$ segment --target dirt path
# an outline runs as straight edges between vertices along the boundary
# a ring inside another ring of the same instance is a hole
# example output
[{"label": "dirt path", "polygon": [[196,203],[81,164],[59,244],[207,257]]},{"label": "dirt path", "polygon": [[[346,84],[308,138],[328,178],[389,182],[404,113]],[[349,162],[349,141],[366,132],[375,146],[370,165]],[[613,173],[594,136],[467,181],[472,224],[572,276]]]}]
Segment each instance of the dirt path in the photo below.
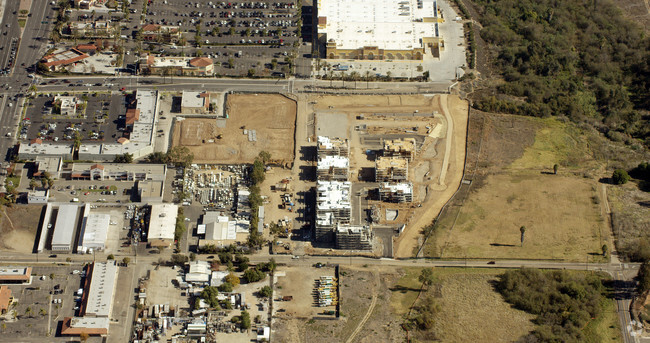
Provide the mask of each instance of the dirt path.
[{"label": "dirt path", "polygon": [[447,142],[440,177],[440,185],[430,186],[427,190],[427,195],[422,205],[423,211],[413,222],[409,223],[406,229],[394,243],[394,257],[399,258],[411,257],[418,244],[421,229],[432,222],[444,205],[454,194],[462,179],[465,155],[467,123],[468,119],[468,103],[455,96],[441,95],[441,109],[448,122]]},{"label": "dirt path", "polygon": [[379,287],[380,282],[379,277],[379,272],[375,270],[374,274],[375,280],[375,289],[373,290],[373,294],[370,306],[369,306],[368,310],[361,321],[359,323],[357,327],[347,340],[346,343],[352,343],[357,335],[361,330],[370,317],[375,307],[378,298],[377,287]]}]

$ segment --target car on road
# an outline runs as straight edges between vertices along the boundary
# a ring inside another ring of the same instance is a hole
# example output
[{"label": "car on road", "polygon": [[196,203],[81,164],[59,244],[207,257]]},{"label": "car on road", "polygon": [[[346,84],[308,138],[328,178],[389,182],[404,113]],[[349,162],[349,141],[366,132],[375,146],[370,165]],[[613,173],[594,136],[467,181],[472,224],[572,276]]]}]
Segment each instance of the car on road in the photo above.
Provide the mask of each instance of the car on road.
[{"label": "car on road", "polygon": [[125,91],[126,89],[127,88],[123,87],[119,90],[121,91]]}]

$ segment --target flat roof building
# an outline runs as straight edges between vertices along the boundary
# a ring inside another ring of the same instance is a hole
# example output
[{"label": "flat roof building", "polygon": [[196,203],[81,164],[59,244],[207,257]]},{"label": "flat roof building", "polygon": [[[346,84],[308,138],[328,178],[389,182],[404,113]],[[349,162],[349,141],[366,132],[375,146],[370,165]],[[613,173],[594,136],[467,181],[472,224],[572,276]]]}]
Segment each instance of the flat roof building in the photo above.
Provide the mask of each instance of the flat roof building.
[{"label": "flat roof building", "polygon": [[62,322],[61,330],[61,334],[67,336],[79,336],[83,333],[93,336],[104,336],[108,334],[110,323],[110,318],[88,317],[65,317]]},{"label": "flat roof building", "polygon": [[28,204],[43,204],[47,203],[49,196],[49,189],[46,189],[42,190],[32,190],[28,191]]},{"label": "flat roof building", "polygon": [[138,181],[137,185],[138,195],[141,202],[149,203],[156,202],[163,202],[164,181]]},{"label": "flat roof building", "polygon": [[151,207],[148,234],[148,243],[152,246],[156,246],[169,247],[174,241],[175,225],[178,212],[178,205],[172,204],[153,204]]},{"label": "flat roof building", "polygon": [[366,226],[346,226],[338,226],[336,230],[336,245],[337,249],[354,250],[372,250],[372,231]]},{"label": "flat roof building", "polygon": [[439,33],[439,23],[443,21],[440,15],[436,0],[405,0],[401,1],[385,0],[359,0],[352,2],[344,0],[317,0],[318,24],[318,40],[326,45],[326,58],[334,59],[399,60],[422,60],[427,55],[438,58],[444,46],[444,42]]},{"label": "flat roof building", "polygon": [[0,283],[5,284],[23,284],[30,283],[32,270],[32,267],[13,267],[9,266],[0,268]]},{"label": "flat roof building", "polygon": [[165,181],[167,166],[164,164],[138,164],[116,163],[74,163],[66,177],[73,180],[117,181]]},{"label": "flat roof building", "polygon": [[93,262],[90,283],[90,287],[87,293],[86,304],[84,313],[84,317],[99,317],[110,318],[112,309],[114,295],[117,283],[118,271],[118,267],[113,260],[108,262]]},{"label": "flat roof building", "polygon": [[105,249],[105,244],[107,239],[107,235],[110,223],[110,214],[94,213],[90,213],[84,219],[80,236],[80,243],[77,248],[78,253],[85,253],[91,249],[96,251]]},{"label": "flat roof building", "polygon": [[336,138],[332,138],[325,136],[317,136],[317,154],[319,157],[324,156],[336,156],[349,157],[349,145],[347,140]]},{"label": "flat roof building", "polygon": [[191,283],[208,284],[210,280],[211,272],[210,264],[206,261],[190,261],[189,264],[188,272],[185,276],[185,282]]},{"label": "flat roof building", "polygon": [[7,286],[0,286],[0,314],[6,314],[10,306],[13,301],[12,292]]},{"label": "flat roof building", "polygon": [[317,188],[316,211],[316,222],[315,229],[317,241],[327,241],[333,238],[331,235],[338,224],[349,224],[351,211],[350,192],[351,182],[329,181],[317,181]]},{"label": "flat roof building", "polygon": [[70,204],[64,204],[59,206],[51,242],[51,247],[53,251],[62,252],[71,252],[73,240],[76,232],[79,206]]},{"label": "flat roof building", "polygon": [[36,156],[34,163],[35,169],[33,173],[33,177],[43,177],[48,174],[52,178],[59,178],[60,174],[63,164],[63,159],[60,157],[56,157]]},{"label": "flat roof building", "polygon": [[317,174],[318,180],[341,181],[347,181],[349,177],[349,160],[347,157],[339,156],[326,155],[324,156],[319,156],[317,164]]},{"label": "flat roof building", "polygon": [[188,114],[204,114],[208,113],[209,109],[210,101],[210,93],[203,91],[204,92],[190,91],[183,91],[181,101],[181,113]]},{"label": "flat roof building", "polygon": [[59,157],[65,160],[71,160],[73,156],[73,144],[67,144],[43,143],[41,139],[35,139],[27,144],[20,144],[18,154],[18,158],[24,160],[34,160],[38,157]]}]

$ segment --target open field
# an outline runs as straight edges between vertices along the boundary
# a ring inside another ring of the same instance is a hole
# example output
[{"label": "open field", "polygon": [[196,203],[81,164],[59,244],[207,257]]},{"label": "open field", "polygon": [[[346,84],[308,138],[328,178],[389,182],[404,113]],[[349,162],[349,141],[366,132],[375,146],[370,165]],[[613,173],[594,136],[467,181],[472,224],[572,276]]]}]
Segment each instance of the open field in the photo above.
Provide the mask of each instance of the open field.
[{"label": "open field", "polygon": [[[514,173],[506,175],[491,175],[486,178],[485,185],[471,194],[461,210],[453,229],[439,232],[436,240],[438,245],[432,250],[428,251],[430,255],[446,258],[484,258],[488,259],[509,258],[564,259],[582,261],[588,257],[596,259],[588,254],[599,254],[604,240],[602,236],[608,235],[604,220],[601,216],[596,182],[588,180],[556,175],[547,175],[536,173]],[[526,226],[524,246],[520,246],[520,226]]]},{"label": "open field", "polygon": [[[237,164],[246,163],[252,163],[261,150],[266,150],[271,154],[272,160],[282,164],[292,163],[294,153],[294,134],[296,114],[296,102],[281,95],[228,95],[226,109],[229,118],[225,120],[225,127],[218,127],[216,119],[206,119],[188,118],[175,123],[172,142],[173,146],[186,146],[194,156],[194,162],[199,163]],[[256,136],[256,141],[249,141],[249,134],[244,135],[244,130],[255,130]]]},{"label": "open field", "polygon": [[34,243],[43,210],[43,205],[16,205],[12,207],[2,207],[0,218],[0,234],[3,238],[0,244],[0,248],[23,253],[30,253],[33,251]]},{"label": "open field", "polygon": [[276,297],[289,296],[293,296],[293,300],[286,302],[276,302],[273,307],[277,310],[283,309],[287,315],[299,318],[310,318],[318,315],[322,315],[323,311],[336,310],[336,306],[321,307],[317,307],[313,296],[313,292],[315,288],[315,281],[322,276],[330,276],[335,277],[334,268],[295,268],[283,268],[280,270],[285,272],[285,276],[278,276],[278,280],[276,284]]},{"label": "open field", "polygon": [[613,230],[617,237],[616,242],[616,249],[621,257],[628,258],[632,260],[642,260],[647,258],[647,252],[650,245],[650,193],[639,190],[638,186],[635,181],[625,185],[619,186],[607,186],[607,195],[612,213],[612,222]]}]

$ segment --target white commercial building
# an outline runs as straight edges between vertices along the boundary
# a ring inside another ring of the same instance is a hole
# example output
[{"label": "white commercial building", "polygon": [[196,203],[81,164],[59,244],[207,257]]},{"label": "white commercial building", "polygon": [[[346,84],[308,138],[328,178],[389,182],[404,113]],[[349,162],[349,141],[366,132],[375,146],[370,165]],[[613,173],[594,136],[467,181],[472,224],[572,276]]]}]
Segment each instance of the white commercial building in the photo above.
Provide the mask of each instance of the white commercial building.
[{"label": "white commercial building", "polygon": [[188,272],[185,276],[185,281],[188,283],[193,283],[206,284],[210,281],[210,277],[212,272],[209,263],[205,261],[193,261],[189,263],[189,268]]},{"label": "white commercial building", "polygon": [[158,246],[169,247],[174,241],[175,225],[178,212],[178,205],[172,204],[155,204],[151,206],[148,235],[148,243],[153,246]]},{"label": "white commercial building", "polygon": [[73,145],[71,144],[43,143],[41,139],[34,139],[28,144],[20,144],[18,154],[18,158],[24,160],[33,160],[39,157],[60,157],[65,160],[71,160],[73,157]]},{"label": "white commercial building", "polygon": [[84,253],[94,250],[104,250],[110,223],[110,214],[90,213],[84,220],[80,237],[80,243],[77,248],[77,252]]},{"label": "white commercial building", "polygon": [[351,211],[350,192],[351,182],[329,181],[317,181],[316,223],[315,228],[316,236],[316,240],[321,241],[332,239],[331,235],[338,224],[349,224]]},{"label": "white commercial building", "polygon": [[332,180],[347,181],[349,172],[349,160],[346,156],[330,155],[319,156],[317,164],[317,176],[319,180]]},{"label": "white commercial building", "polygon": [[30,190],[28,193],[28,204],[42,204],[47,203],[49,196],[49,190],[47,189],[45,190]]},{"label": "white commercial building", "polygon": [[426,54],[437,58],[444,45],[439,32],[439,23],[443,21],[439,14],[437,0],[362,0],[353,1],[341,0],[317,0],[318,22],[318,32],[319,38],[326,46],[326,58],[345,59],[388,60],[422,60]]},{"label": "white commercial building", "polygon": [[68,252],[72,251],[72,244],[76,233],[78,212],[79,206],[70,204],[65,204],[59,206],[51,242],[51,247],[53,251]]},{"label": "white commercial building", "polygon": [[111,317],[113,298],[117,284],[118,268],[114,260],[103,263],[94,263],[92,269],[92,275],[90,283],[90,288],[87,295],[84,316],[89,317]]}]

